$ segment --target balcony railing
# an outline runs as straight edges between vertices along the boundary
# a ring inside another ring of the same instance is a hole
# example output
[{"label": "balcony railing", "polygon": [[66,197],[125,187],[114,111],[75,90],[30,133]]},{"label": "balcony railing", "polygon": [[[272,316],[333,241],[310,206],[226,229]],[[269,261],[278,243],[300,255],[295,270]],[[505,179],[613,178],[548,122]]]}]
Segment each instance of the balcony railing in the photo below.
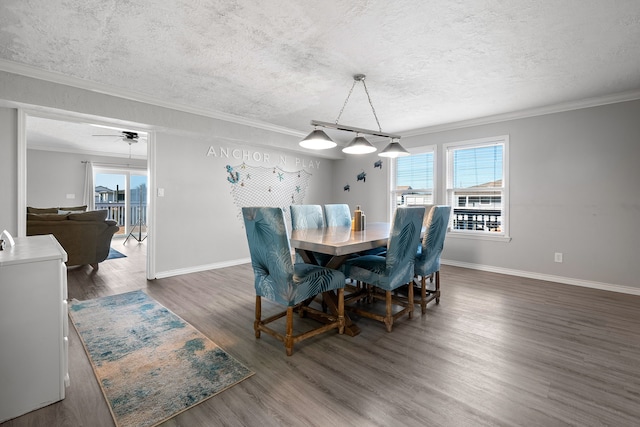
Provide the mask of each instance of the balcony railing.
[{"label": "balcony railing", "polygon": [[453,213],[453,229],[462,230],[469,230],[493,232],[501,231],[502,217],[502,211],[493,209],[472,209],[454,208]]},{"label": "balcony railing", "polygon": [[[119,226],[124,226],[125,222],[125,202],[95,202],[95,210],[107,210],[108,212],[107,219],[113,220],[117,222]],[[144,226],[147,222],[147,205],[133,204],[130,206],[129,219],[131,227],[140,224]]]}]

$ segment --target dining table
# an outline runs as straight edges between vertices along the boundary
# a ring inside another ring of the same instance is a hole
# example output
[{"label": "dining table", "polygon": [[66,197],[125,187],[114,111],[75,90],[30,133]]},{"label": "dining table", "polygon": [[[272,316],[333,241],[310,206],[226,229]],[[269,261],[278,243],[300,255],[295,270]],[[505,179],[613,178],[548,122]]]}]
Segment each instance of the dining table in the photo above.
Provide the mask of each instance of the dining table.
[{"label": "dining table", "polygon": [[[352,255],[368,250],[386,246],[388,241],[391,224],[384,222],[374,222],[366,225],[365,229],[358,231],[354,230],[350,227],[338,226],[319,228],[296,229],[291,232],[290,241],[291,245],[307,264],[320,264],[313,253],[323,253],[331,256],[328,262],[322,266],[329,268],[337,269]],[[329,310],[337,315],[337,296],[335,292],[325,292],[322,296],[324,302]],[[345,334],[352,336],[358,335],[360,331],[359,327],[352,322],[345,312]]]},{"label": "dining table", "polygon": [[359,231],[353,230],[349,227],[339,226],[292,230],[290,239],[291,245],[306,263],[319,264],[312,253],[316,252],[331,255],[330,260],[323,266],[334,269],[338,269],[350,255],[368,250],[386,246],[388,241],[391,223],[383,222],[375,222],[366,225],[366,229]]}]

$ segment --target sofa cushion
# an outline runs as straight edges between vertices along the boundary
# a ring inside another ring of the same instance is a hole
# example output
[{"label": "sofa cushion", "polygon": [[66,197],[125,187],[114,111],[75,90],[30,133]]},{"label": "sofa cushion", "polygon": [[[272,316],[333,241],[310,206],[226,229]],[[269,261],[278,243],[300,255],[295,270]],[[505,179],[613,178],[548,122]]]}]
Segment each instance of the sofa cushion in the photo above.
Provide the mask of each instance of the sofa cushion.
[{"label": "sofa cushion", "polygon": [[108,210],[98,210],[94,211],[76,213],[72,213],[67,216],[69,220],[76,221],[105,221],[108,214]]},{"label": "sofa cushion", "polygon": [[39,214],[33,213],[27,213],[27,221],[63,221],[67,219],[67,215],[60,215],[56,213],[43,213]]}]

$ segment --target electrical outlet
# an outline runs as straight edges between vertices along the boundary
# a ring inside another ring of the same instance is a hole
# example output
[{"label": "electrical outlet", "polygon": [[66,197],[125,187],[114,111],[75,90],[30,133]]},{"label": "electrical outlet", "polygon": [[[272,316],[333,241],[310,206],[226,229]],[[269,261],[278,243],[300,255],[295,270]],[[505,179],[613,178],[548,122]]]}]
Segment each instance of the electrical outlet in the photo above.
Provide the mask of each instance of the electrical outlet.
[{"label": "electrical outlet", "polygon": [[554,257],[554,261],[557,263],[562,263],[563,261],[563,254],[561,253],[555,253]]}]

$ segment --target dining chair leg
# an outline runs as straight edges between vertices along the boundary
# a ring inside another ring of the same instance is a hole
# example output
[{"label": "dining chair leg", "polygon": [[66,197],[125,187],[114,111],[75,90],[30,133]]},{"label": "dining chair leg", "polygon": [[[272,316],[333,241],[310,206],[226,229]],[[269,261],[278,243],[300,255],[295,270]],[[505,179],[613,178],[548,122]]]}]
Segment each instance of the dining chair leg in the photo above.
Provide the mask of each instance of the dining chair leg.
[{"label": "dining chair leg", "polygon": [[291,356],[293,351],[293,307],[288,305],[286,315],[286,327],[285,338],[284,342],[287,356]]},{"label": "dining chair leg", "polygon": [[392,308],[392,295],[391,291],[387,290],[386,293],[386,313],[385,317],[384,322],[385,323],[387,332],[391,332],[392,330],[393,323]]},{"label": "dining chair leg", "polygon": [[409,310],[408,315],[409,319],[413,319],[414,303],[414,292],[413,281],[411,281],[408,286],[408,308]]},{"label": "dining chair leg", "polygon": [[422,275],[421,280],[421,304],[420,302],[421,308],[421,313],[424,314],[426,313],[426,297],[427,299],[426,290],[426,277]]},{"label": "dining chair leg", "polygon": [[436,304],[439,304],[440,300],[440,274],[438,270],[435,274],[435,286],[436,292],[435,290],[436,296]]},{"label": "dining chair leg", "polygon": [[339,326],[338,330],[339,334],[344,334],[345,327],[344,306],[344,289],[342,288],[338,290],[338,320]]},{"label": "dining chair leg", "polygon": [[261,333],[260,332],[259,326],[261,321],[261,297],[256,295],[255,310],[254,332],[256,338],[260,338]]}]

